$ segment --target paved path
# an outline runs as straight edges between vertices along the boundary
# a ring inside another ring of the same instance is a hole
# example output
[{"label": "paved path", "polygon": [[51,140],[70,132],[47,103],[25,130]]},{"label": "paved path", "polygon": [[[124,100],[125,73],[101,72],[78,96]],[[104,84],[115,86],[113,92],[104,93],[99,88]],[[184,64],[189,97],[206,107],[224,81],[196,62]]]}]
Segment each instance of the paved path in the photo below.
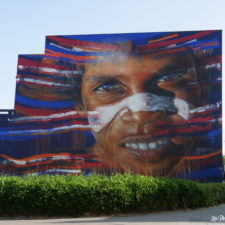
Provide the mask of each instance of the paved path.
[{"label": "paved path", "polygon": [[[76,218],[52,219],[18,219],[10,220],[0,219],[0,225],[72,225],[70,224],[77,225],[79,224],[84,225],[128,225],[126,224],[133,225],[137,225],[141,224],[146,225],[155,224],[159,225],[164,224],[173,224],[178,225],[178,224],[182,225],[187,224],[192,225],[196,224],[197,225],[221,224],[225,224],[225,204],[218,206],[193,210],[180,211],[170,212],[156,213],[141,215],[120,216],[102,217],[98,217]],[[212,219],[217,220],[216,222],[211,221]]]}]

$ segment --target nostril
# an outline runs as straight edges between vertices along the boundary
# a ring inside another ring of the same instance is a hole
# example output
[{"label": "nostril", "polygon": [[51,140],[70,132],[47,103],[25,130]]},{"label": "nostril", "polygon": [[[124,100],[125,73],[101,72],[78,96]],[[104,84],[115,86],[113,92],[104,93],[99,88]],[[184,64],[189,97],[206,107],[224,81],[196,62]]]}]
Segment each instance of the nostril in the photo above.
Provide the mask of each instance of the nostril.
[{"label": "nostril", "polygon": [[178,113],[176,112],[179,110],[173,110],[175,111],[166,110],[166,108],[163,112],[163,118],[171,116]]},{"label": "nostril", "polygon": [[127,108],[124,109],[120,112],[119,117],[122,117],[125,113],[129,113],[130,110]]},{"label": "nostril", "polygon": [[119,117],[123,119],[122,120],[126,121],[127,122],[134,121],[135,120],[134,117],[134,112],[132,112],[132,110],[127,107],[128,108],[124,108],[119,114]]}]

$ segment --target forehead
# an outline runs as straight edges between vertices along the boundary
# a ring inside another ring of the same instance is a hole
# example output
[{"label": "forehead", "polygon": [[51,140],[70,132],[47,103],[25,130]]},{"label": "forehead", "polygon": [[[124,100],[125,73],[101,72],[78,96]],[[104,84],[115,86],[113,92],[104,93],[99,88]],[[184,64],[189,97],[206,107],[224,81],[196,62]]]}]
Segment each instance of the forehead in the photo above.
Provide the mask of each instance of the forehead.
[{"label": "forehead", "polygon": [[84,75],[86,78],[92,75],[98,76],[105,75],[122,74],[126,74],[149,73],[149,74],[157,72],[164,69],[182,68],[185,67],[185,68],[193,66],[194,62],[192,56],[188,54],[180,56],[176,55],[162,55],[157,54],[153,55],[149,55],[133,56],[126,55],[110,57],[110,58],[101,59],[94,63],[89,63],[85,65],[85,70]]}]

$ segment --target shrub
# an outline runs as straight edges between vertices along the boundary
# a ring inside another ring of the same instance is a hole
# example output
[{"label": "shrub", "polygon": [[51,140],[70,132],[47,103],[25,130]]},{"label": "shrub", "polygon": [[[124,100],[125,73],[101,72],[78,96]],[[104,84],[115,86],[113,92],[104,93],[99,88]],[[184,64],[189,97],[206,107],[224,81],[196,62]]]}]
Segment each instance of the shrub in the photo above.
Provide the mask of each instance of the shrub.
[{"label": "shrub", "polygon": [[48,176],[50,175],[42,176],[18,177],[14,176],[8,177],[0,176],[0,216],[79,216],[87,214],[98,215],[120,213],[143,212],[161,211],[211,206],[216,204],[225,203],[225,183],[215,183],[201,184],[196,182],[176,179],[156,178],[138,175],[133,177],[129,174],[117,174],[113,176],[95,175],[91,175],[87,177],[81,176]]}]

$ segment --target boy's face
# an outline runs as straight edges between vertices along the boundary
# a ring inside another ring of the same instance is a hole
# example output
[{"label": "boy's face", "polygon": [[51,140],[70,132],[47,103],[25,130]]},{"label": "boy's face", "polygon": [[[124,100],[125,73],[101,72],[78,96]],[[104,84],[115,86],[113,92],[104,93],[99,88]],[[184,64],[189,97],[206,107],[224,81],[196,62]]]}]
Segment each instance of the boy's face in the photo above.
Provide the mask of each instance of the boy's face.
[{"label": "boy's face", "polygon": [[87,64],[82,83],[82,97],[85,108],[89,111],[97,111],[99,116],[92,129],[94,135],[99,146],[97,150],[102,161],[112,166],[123,169],[128,172],[139,173],[151,175],[166,175],[173,167],[184,155],[187,147],[192,145],[193,139],[179,136],[179,134],[174,135],[173,129],[170,127],[178,124],[183,128],[190,117],[189,110],[200,105],[200,90],[197,86],[197,78],[193,59],[189,54],[182,56],[162,56],[155,54],[155,55],[138,57],[130,56],[123,56],[95,64]]}]

